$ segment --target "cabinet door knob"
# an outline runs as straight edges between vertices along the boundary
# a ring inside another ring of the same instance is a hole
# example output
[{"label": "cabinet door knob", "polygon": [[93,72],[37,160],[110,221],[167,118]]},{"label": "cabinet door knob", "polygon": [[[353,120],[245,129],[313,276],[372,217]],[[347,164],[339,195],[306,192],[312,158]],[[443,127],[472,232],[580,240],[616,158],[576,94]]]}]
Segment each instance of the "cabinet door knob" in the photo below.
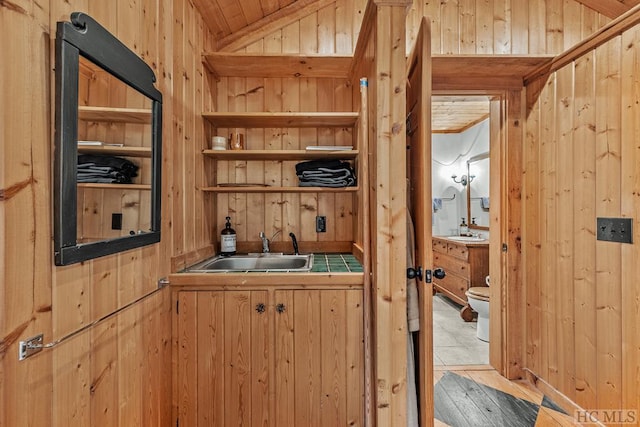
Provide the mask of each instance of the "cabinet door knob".
[{"label": "cabinet door knob", "polygon": [[263,303],[258,303],[255,308],[256,312],[260,313],[261,314],[265,312],[265,304]]},{"label": "cabinet door knob", "polygon": [[286,309],[286,308],[285,304],[281,303],[280,303],[276,305],[276,311],[279,313],[283,313]]}]

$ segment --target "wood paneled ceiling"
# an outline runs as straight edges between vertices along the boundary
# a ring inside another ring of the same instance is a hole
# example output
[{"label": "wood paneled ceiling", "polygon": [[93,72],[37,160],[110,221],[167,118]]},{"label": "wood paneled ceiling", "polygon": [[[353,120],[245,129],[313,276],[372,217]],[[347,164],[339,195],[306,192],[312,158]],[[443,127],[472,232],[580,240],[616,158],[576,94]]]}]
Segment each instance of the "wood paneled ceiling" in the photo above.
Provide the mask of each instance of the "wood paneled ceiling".
[{"label": "wood paneled ceiling", "polygon": [[575,0],[577,1],[609,18],[616,18],[628,11],[640,3],[640,0]]},{"label": "wood paneled ceiling", "polygon": [[[335,2],[335,0],[193,0],[194,4],[203,16],[206,23],[217,41],[217,50],[231,51],[242,47],[264,36],[277,29]],[[575,0],[612,19],[617,17],[639,4],[640,0]]]},{"label": "wood paneled ceiling", "polygon": [[[335,0],[192,0],[203,17],[215,39],[214,51],[227,52],[234,52],[301,18],[309,15],[335,2]],[[487,97],[461,97],[435,96],[432,105],[432,128],[434,132],[449,133],[460,132],[488,117],[489,102]],[[611,19],[616,18],[639,4],[640,0],[575,0]]]},{"label": "wood paneled ceiling", "polygon": [[459,133],[484,120],[489,116],[489,98],[486,96],[432,96],[432,133]]}]

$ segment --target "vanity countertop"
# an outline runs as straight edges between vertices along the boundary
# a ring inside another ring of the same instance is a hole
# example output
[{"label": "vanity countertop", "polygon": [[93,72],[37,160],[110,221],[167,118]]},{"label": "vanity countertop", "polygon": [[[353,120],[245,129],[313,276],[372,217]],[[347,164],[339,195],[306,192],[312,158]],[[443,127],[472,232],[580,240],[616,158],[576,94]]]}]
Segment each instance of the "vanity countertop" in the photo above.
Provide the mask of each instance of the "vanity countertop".
[{"label": "vanity countertop", "polygon": [[336,254],[314,253],[314,260],[312,269],[308,272],[212,272],[202,273],[182,272],[171,274],[169,279],[172,286],[189,287],[194,286],[200,288],[210,286],[220,289],[239,289],[249,286],[270,286],[304,288],[342,288],[346,287],[353,288],[363,287],[364,281],[363,267],[353,254]]},{"label": "vanity countertop", "polygon": [[489,239],[478,238],[474,237],[458,236],[433,236],[433,240],[439,240],[463,245],[468,246],[473,246],[475,245],[484,246],[489,244]]}]

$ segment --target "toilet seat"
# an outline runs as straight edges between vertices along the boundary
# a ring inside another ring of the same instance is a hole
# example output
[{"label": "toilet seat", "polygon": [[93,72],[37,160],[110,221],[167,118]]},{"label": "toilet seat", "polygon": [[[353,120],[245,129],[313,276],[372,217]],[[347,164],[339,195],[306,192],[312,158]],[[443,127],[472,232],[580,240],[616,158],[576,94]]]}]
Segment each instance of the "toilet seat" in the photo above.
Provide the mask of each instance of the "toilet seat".
[{"label": "toilet seat", "polygon": [[489,302],[489,287],[472,287],[468,289],[466,293],[468,297],[471,297],[478,300],[485,301]]}]

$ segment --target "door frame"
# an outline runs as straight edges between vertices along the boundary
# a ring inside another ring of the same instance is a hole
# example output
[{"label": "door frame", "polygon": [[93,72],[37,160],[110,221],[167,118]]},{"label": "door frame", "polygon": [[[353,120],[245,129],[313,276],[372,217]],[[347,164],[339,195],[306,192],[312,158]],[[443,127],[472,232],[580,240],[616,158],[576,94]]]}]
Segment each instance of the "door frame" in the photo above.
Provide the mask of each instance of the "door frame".
[{"label": "door frame", "polygon": [[520,246],[522,177],[523,170],[522,157],[524,139],[523,128],[524,118],[524,89],[485,89],[481,87],[462,90],[440,83],[433,86],[432,95],[467,96],[490,96],[490,194],[491,206],[496,207],[490,211],[489,272],[491,279],[490,300],[499,303],[490,305],[490,323],[489,364],[502,375],[510,379],[523,378],[522,369],[525,351],[523,281],[521,265],[521,250]]},{"label": "door frame", "polygon": [[[424,124],[420,131],[424,149],[419,153],[429,170],[429,175],[419,197],[412,193],[408,195],[415,210],[416,201],[421,199],[423,212],[422,221],[431,224],[431,210],[424,206],[425,199],[431,199],[431,143],[431,96],[437,94],[468,95],[489,95],[495,100],[490,103],[490,195],[492,205],[497,208],[490,213],[490,273],[491,279],[490,296],[492,301],[500,301],[490,307],[490,365],[508,379],[522,378],[525,346],[523,277],[521,249],[522,195],[523,170],[522,157],[524,143],[525,103],[525,88],[509,86],[502,88],[484,86],[481,79],[465,82],[463,87],[440,81],[436,83],[432,81],[432,70],[430,32],[430,21],[423,17],[416,41],[407,62],[407,77],[416,63],[420,63],[421,86],[418,90],[423,95],[417,99],[422,104],[420,119]],[[430,426],[434,424],[433,379],[433,333],[432,292],[423,292],[420,298],[421,315],[418,378],[420,390],[419,400],[421,425]],[[423,226],[420,231],[416,226],[416,265],[421,265],[426,269],[432,269],[431,238],[431,229]],[[424,286],[420,283],[419,288],[423,290],[433,289],[431,285]],[[407,93],[412,89],[408,82]]]}]

